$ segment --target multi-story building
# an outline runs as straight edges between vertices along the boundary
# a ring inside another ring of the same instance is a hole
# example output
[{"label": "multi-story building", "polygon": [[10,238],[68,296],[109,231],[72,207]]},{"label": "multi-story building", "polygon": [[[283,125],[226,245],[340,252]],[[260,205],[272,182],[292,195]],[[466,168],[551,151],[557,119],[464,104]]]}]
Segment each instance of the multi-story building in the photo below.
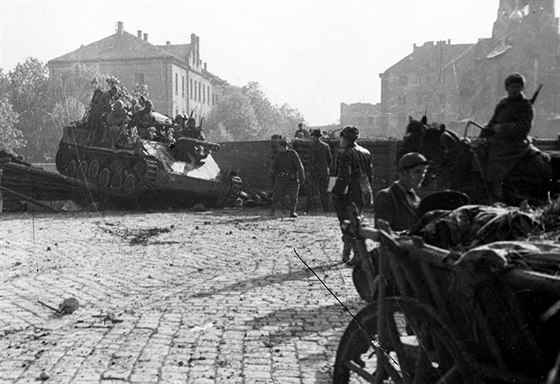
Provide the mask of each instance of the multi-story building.
[{"label": "multi-story building", "polygon": [[197,120],[208,115],[217,101],[228,82],[207,71],[207,64],[200,59],[200,39],[194,33],[190,35],[190,44],[172,44],[168,42],[164,45],[153,45],[148,40],[148,34],[138,30],[136,36],[125,31],[123,22],[118,21],[116,33],[103,39],[81,47],[76,50],[48,62],[51,81],[55,81],[62,71],[78,63],[94,67],[102,74],[116,77],[122,85],[131,90],[140,85],[146,85],[149,92],[148,96],[157,111],[172,116],[181,113],[192,114]]},{"label": "multi-story building", "polygon": [[484,124],[488,121],[498,100],[505,96],[504,80],[507,75],[518,71],[527,78],[526,95],[531,98],[539,83],[544,85],[535,105],[535,121],[531,135],[542,137],[558,137],[557,121],[560,114],[560,46],[559,21],[555,15],[554,0],[500,0],[496,20],[493,26],[492,37],[479,40],[476,44],[453,44],[449,41],[429,42],[419,47],[414,44],[413,52],[380,75],[382,81],[381,102],[381,134],[397,132],[402,137],[409,115],[419,119],[427,111],[428,120],[444,122],[449,126],[460,127],[467,118]]},{"label": "multi-story building", "polygon": [[341,127],[348,125],[352,125],[358,127],[360,130],[362,137],[368,137],[379,136],[379,128],[380,104],[360,103],[353,103],[351,104],[341,103],[340,108],[340,123]]},{"label": "multi-story building", "polygon": [[421,46],[414,44],[412,53],[392,66],[380,75],[381,79],[381,98],[379,134],[385,136],[402,137],[408,121],[408,116],[412,116],[418,119],[426,112],[434,120],[444,121],[450,118],[456,118],[454,113],[455,105],[460,104],[455,85],[455,75],[458,69],[456,60],[460,55],[464,54],[471,45],[467,44],[453,44],[449,41],[428,42]]}]

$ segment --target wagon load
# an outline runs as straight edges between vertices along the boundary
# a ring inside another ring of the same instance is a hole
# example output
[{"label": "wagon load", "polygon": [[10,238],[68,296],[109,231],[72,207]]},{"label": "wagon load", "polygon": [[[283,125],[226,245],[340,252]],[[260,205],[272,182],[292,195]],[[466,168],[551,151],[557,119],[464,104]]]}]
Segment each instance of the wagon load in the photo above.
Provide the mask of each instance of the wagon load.
[{"label": "wagon load", "polygon": [[[456,239],[454,245],[449,248],[428,244],[420,233],[394,233],[385,222],[379,221],[377,229],[370,228],[355,218],[346,229],[353,238],[353,246],[366,273],[368,287],[367,306],[354,316],[343,335],[338,348],[333,377],[333,383],[445,383],[544,383],[549,372],[553,371],[560,351],[560,246],[558,240],[556,202],[551,202],[549,209],[541,211],[515,210],[503,207],[465,206],[454,215],[456,223],[439,221],[444,232],[454,227],[460,227],[462,218],[473,226],[472,231],[457,232],[455,237],[448,233],[435,239]],[[365,239],[381,242],[374,252],[367,253]],[[489,242],[473,241],[480,229],[489,234]],[[425,222],[437,234],[437,217],[435,223]],[[488,216],[485,221],[473,219],[483,213]],[[507,241],[500,240],[500,234],[511,239]]]},{"label": "wagon load", "polygon": [[212,157],[212,152],[219,150],[219,144],[183,135],[184,126],[164,115],[153,110],[153,103],[144,97],[134,98],[114,82],[108,91],[96,89],[88,110],[82,119],[65,126],[56,156],[56,165],[59,172],[69,177],[88,181],[116,201],[126,201],[132,198],[143,201],[202,202],[213,205],[221,205],[231,203],[237,198],[241,188],[241,181],[234,172],[222,171]]},{"label": "wagon load", "polygon": [[452,210],[436,210],[430,211],[423,215],[419,223],[409,230],[410,235],[421,236],[426,243],[443,248],[464,251],[473,247],[498,241],[523,240],[553,240],[558,237],[556,231],[560,230],[560,199],[551,201],[539,208],[524,208],[501,205],[488,206],[484,205],[465,205]]}]

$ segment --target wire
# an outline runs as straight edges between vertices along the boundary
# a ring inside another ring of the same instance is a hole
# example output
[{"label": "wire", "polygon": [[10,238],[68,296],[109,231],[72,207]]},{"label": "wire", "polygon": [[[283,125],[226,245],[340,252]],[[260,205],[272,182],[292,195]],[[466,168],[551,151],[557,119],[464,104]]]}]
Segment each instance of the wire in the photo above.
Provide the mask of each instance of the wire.
[{"label": "wire", "polygon": [[298,253],[294,247],[294,252],[307,269],[311,271],[315,276],[328,291],[345,310],[349,313],[352,318],[365,333],[367,334],[371,341],[371,345],[375,348],[379,349],[390,359],[396,364],[399,363],[391,356],[387,350],[383,349],[376,339],[367,329],[356,317],[340,299],[336,295],[317,274],[303,259]]}]

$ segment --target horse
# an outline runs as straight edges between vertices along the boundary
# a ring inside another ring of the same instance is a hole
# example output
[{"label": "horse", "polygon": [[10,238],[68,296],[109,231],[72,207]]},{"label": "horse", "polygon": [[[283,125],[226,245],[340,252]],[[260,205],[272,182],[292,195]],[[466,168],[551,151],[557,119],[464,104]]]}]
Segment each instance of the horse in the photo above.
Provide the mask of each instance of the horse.
[{"label": "horse", "polygon": [[[466,193],[473,203],[490,204],[494,202],[484,175],[486,163],[487,149],[485,140],[478,140],[473,143],[466,136],[462,138],[454,132],[447,129],[444,123],[427,123],[427,119],[424,115],[421,120],[416,120],[410,117],[398,158],[409,152],[420,152],[429,160],[429,166],[423,187],[429,190],[453,189]],[[503,194],[500,202],[510,205],[518,205],[525,200],[532,205],[540,205],[550,199],[551,195],[560,193],[560,155],[556,153],[550,154],[545,153],[530,145],[528,149],[506,177],[503,183]]]}]

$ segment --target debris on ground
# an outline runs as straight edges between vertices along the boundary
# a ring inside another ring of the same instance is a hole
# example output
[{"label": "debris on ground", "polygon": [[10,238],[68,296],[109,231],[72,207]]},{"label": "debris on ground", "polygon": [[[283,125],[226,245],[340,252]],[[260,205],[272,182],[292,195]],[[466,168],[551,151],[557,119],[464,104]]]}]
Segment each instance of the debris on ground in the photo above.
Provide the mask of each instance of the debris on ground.
[{"label": "debris on ground", "polygon": [[107,322],[111,322],[113,324],[118,323],[122,323],[124,320],[117,318],[116,314],[113,312],[110,311],[105,314],[98,315],[94,315],[91,317],[100,318],[101,318],[104,324]]},{"label": "debris on ground", "polygon": [[39,300],[38,303],[49,309],[53,310],[56,314],[61,316],[70,314],[74,313],[78,308],[79,310],[80,304],[76,298],[72,297],[63,300],[59,305],[58,308],[56,308]]}]

